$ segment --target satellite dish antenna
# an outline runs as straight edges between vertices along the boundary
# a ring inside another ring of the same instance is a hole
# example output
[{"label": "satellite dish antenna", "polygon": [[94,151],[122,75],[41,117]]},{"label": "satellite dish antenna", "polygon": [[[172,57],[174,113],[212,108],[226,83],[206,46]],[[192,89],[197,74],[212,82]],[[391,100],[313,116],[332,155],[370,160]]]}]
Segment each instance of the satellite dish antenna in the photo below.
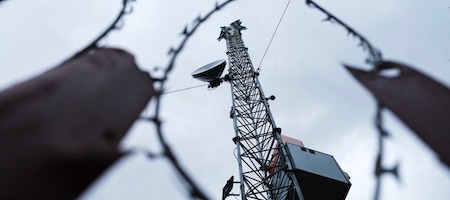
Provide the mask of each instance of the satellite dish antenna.
[{"label": "satellite dish antenna", "polygon": [[193,72],[192,73],[192,77],[205,82],[209,82],[209,88],[213,88],[219,86],[222,81],[220,77],[224,70],[225,68],[226,62],[225,58],[220,60],[216,61],[199,68]]}]

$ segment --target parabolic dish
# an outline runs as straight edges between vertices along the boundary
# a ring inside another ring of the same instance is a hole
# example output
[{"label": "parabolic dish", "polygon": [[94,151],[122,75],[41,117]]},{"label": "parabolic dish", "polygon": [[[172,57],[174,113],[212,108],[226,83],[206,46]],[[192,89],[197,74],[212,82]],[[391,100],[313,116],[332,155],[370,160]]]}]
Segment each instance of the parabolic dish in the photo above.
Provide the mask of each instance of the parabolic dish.
[{"label": "parabolic dish", "polygon": [[225,69],[226,61],[225,59],[221,59],[221,60],[216,61],[208,64],[202,67],[201,67],[193,72],[192,73],[192,77],[206,82],[210,82],[219,78],[220,78],[221,75],[224,69]]}]

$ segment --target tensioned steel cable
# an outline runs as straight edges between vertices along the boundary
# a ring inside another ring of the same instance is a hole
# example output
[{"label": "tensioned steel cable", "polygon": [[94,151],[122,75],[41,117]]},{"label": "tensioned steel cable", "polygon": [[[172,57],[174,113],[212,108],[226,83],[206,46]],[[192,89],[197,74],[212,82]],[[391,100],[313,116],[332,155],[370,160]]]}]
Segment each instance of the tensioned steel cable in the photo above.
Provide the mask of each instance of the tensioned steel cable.
[{"label": "tensioned steel cable", "polygon": [[281,16],[275,29],[274,33],[273,33],[268,45],[258,66],[257,71],[260,71],[262,63],[263,62],[266,55],[276,34],[279,27],[290,4],[290,1],[292,0],[288,0],[287,4]]},{"label": "tensioned steel cable", "polygon": [[200,84],[202,85],[193,86],[180,89],[175,90],[162,93],[162,95],[173,93],[175,93],[187,90],[194,89],[200,87],[210,85],[208,84]]}]

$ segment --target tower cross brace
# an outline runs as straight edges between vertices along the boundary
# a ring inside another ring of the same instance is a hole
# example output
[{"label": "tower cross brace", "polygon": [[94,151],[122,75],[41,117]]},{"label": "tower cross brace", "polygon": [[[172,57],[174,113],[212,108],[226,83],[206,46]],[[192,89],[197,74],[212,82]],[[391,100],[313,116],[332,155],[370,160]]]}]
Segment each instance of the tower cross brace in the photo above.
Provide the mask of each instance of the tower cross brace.
[{"label": "tower cross brace", "polygon": [[237,146],[237,152],[240,180],[240,190],[242,199],[294,199],[302,200],[304,199],[297,181],[292,169],[292,165],[293,161],[287,149],[281,140],[281,129],[277,127],[269,108],[268,100],[265,96],[258,78],[259,73],[255,71],[248,53],[248,49],[242,40],[241,31],[246,29],[238,20],[225,27],[221,27],[221,32],[218,40],[225,39],[227,47],[227,52],[229,63],[228,78],[226,79],[230,82],[232,97],[232,107],[230,112],[230,116],[233,120],[234,129],[236,135],[233,140]]}]

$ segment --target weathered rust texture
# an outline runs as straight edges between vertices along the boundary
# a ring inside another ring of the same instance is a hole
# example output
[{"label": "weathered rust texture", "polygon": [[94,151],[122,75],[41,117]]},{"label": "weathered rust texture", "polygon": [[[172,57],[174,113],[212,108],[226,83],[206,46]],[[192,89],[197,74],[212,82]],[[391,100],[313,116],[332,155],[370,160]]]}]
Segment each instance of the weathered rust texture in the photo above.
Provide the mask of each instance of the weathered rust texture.
[{"label": "weathered rust texture", "polygon": [[0,93],[0,199],[74,199],[108,167],[123,154],[117,149],[119,142],[147,104],[154,93],[151,77],[138,69],[131,54],[119,49],[102,49],[91,54],[87,54],[68,61],[32,79],[12,87]]},{"label": "weathered rust texture", "polygon": [[395,69],[400,71],[399,76],[393,77],[388,77],[381,75],[377,72],[368,72],[354,68],[355,67],[346,66],[353,76],[370,91],[379,102],[384,106],[389,109],[413,131],[430,147],[435,151],[443,163],[450,167],[450,91],[448,88],[437,81],[412,68],[405,65],[393,62],[383,62],[379,67],[380,70]]}]

